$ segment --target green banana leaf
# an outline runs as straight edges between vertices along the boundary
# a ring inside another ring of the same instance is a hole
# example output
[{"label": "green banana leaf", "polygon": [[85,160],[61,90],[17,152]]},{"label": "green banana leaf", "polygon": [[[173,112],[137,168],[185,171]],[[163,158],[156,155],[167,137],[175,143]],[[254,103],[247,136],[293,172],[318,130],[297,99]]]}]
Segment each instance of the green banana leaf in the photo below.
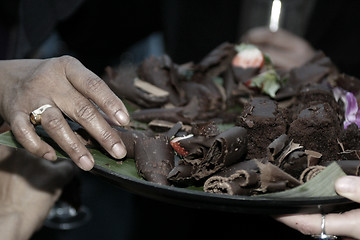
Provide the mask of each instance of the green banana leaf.
[{"label": "green banana leaf", "polygon": [[266,197],[292,198],[297,197],[326,197],[337,196],[334,185],[336,180],[338,178],[346,175],[339,165],[335,161],[309,181],[295,188],[288,190],[280,192],[265,194],[259,196]]},{"label": "green banana leaf", "polygon": [[[303,197],[328,197],[337,195],[334,186],[336,179],[346,175],[337,163],[335,162],[326,168],[315,177],[306,183],[295,188],[285,191],[275,193],[263,194],[257,196],[263,197],[280,198]],[[97,149],[89,148],[90,153],[94,156],[95,164],[104,168],[123,175],[136,178],[141,179],[137,172],[134,160],[130,159],[116,161],[105,153]],[[9,131],[0,134],[0,144],[11,147],[18,148],[23,148],[16,140],[12,133]],[[59,158],[69,158],[57,145],[57,144],[47,137],[41,137],[47,142],[56,149],[56,153]],[[202,188],[189,186],[187,189],[202,190]],[[43,132],[39,135],[43,136],[47,133]],[[40,129],[39,132],[44,131]]]},{"label": "green banana leaf", "polygon": [[[110,157],[106,154],[96,149],[88,148],[90,152],[93,156],[95,160],[95,164],[104,168],[127,176],[136,178],[140,179],[141,177],[137,173],[134,160],[132,159],[128,159],[120,161],[116,161]],[[17,148],[23,148],[16,140],[14,136],[11,132],[12,131],[8,131],[0,134],[0,144],[10,147]],[[49,144],[56,150],[56,155],[60,158],[69,158],[64,151],[59,148],[57,144],[48,138],[44,139]],[[43,136],[43,133],[40,135]]]}]

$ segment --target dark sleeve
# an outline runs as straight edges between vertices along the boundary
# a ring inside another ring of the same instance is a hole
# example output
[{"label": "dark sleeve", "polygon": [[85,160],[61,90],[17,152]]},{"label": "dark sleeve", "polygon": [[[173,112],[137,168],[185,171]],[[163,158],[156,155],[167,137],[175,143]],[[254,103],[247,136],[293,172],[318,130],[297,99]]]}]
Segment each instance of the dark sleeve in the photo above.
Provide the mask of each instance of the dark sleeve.
[{"label": "dark sleeve", "polygon": [[59,24],[58,29],[60,35],[62,39],[68,46],[71,51],[76,52],[78,59],[87,67],[97,73],[103,72],[105,67],[119,60],[121,55],[132,46],[152,33],[157,31],[161,31],[160,12],[160,0],[154,0],[150,1],[146,0],[124,1],[114,0],[101,1],[97,0],[86,0],[76,12],[64,21]]},{"label": "dark sleeve", "polygon": [[15,58],[23,58],[28,56],[31,52],[33,50],[39,47],[48,36],[52,33],[58,22],[63,20],[70,16],[82,3],[85,0],[21,0],[19,6],[19,21],[17,45],[15,54]]}]

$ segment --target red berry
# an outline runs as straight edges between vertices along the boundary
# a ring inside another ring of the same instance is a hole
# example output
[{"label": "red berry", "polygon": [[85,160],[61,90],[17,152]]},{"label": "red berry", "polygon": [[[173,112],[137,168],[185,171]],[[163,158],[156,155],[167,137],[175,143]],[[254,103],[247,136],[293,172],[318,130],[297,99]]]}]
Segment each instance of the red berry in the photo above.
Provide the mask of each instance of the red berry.
[{"label": "red berry", "polygon": [[236,67],[247,68],[261,68],[264,64],[264,56],[263,54],[256,46],[248,44],[241,44],[236,48],[238,52],[234,57],[232,61],[232,65]]}]

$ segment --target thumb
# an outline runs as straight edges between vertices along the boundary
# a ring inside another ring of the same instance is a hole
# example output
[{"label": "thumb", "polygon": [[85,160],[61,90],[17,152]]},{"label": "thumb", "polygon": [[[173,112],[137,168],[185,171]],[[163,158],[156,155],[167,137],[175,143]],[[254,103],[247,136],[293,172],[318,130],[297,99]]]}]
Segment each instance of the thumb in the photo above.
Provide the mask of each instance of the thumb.
[{"label": "thumb", "polygon": [[339,178],[335,183],[335,188],[338,194],[351,200],[360,203],[360,177],[354,176],[346,176]]}]

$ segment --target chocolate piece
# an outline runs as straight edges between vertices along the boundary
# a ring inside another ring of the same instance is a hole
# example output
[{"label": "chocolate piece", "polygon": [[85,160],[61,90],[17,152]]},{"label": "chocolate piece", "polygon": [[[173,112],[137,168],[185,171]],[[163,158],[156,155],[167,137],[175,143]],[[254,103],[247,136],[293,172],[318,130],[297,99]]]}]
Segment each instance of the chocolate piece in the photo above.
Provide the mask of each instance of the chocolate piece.
[{"label": "chocolate piece", "polygon": [[184,99],[185,93],[183,89],[179,86],[177,72],[176,67],[173,63],[171,59],[168,55],[158,56],[160,57],[151,56],[148,58],[144,59],[140,65],[137,70],[138,76],[141,79],[155,85],[156,86],[169,92],[169,100],[173,105],[177,106],[185,103]]},{"label": "chocolate piece", "polygon": [[257,164],[258,160],[250,160],[237,163],[225,168],[221,171],[210,177],[205,181],[204,186],[204,191],[207,192],[218,193],[232,195],[252,195],[254,190],[260,186],[259,179],[260,171]]},{"label": "chocolate piece", "polygon": [[197,97],[193,97],[189,103],[185,106],[181,107],[165,108],[150,108],[136,111],[131,114],[131,116],[134,120],[147,123],[153,120],[163,120],[171,122],[176,122],[180,121],[186,124],[190,124],[197,120],[208,119],[212,117],[216,116],[217,113],[213,112],[208,112],[207,109],[201,108],[204,107]]},{"label": "chocolate piece", "polygon": [[178,141],[180,145],[188,154],[179,162],[179,166],[174,168],[169,176],[169,180],[178,184],[184,184],[184,182],[190,183],[198,183],[202,181],[207,177],[225,167],[242,160],[246,152],[246,129],[239,127],[234,127],[221,133],[215,137],[207,137],[199,135],[183,139]]},{"label": "chocolate piece", "polygon": [[274,140],[281,135],[286,133],[287,127],[287,121],[284,115],[285,110],[278,108],[276,102],[267,98],[259,97],[255,97],[246,105],[243,112],[237,121],[237,125],[241,126],[247,129],[248,133],[248,146],[247,144],[248,152],[246,158],[249,159],[254,159],[252,158],[260,159],[266,157],[267,149],[268,145]]},{"label": "chocolate piece", "polygon": [[285,190],[293,188],[300,185],[299,181],[269,162],[265,158],[260,160],[250,160],[234,164],[224,169],[220,172],[208,178],[204,184],[204,191],[209,192],[236,195],[254,195],[259,193],[284,191]]},{"label": "chocolate piece", "polygon": [[137,170],[139,175],[145,179],[149,181],[154,182],[165,185],[171,185],[167,180],[167,176],[174,166],[174,152],[169,142],[169,138],[163,135],[161,135],[157,137],[142,138],[136,141],[135,148],[135,161]]},{"label": "chocolate piece", "polygon": [[197,167],[197,165],[189,164],[183,161],[179,161],[179,164],[174,167],[169,173],[167,177],[168,180],[173,183],[177,186],[184,186],[197,185],[202,184],[198,182],[193,178],[192,174],[195,170]]},{"label": "chocolate piece", "polygon": [[312,166],[318,164],[320,156],[322,155],[317,152],[308,150],[304,151],[303,147],[299,144],[293,142],[292,140],[289,142],[288,136],[284,134],[276,139],[269,145],[268,150],[268,156],[271,162],[278,167],[295,178],[299,180],[301,174],[307,167]]},{"label": "chocolate piece", "polygon": [[103,77],[104,80],[115,94],[121,98],[126,99],[140,106],[148,108],[151,107],[158,107],[163,105],[169,101],[168,96],[156,96],[148,93],[140,89],[135,86],[134,82],[136,78],[136,74],[134,66],[119,66],[121,67],[117,70],[107,66],[106,71],[107,75]]},{"label": "chocolate piece", "polygon": [[336,68],[329,58],[325,56],[323,52],[317,52],[313,58],[308,62],[302,66],[290,70],[288,80],[286,85],[278,91],[276,95],[276,99],[278,100],[291,97],[296,96],[298,91],[303,87],[309,84],[318,83],[322,82],[331,74],[337,73]]},{"label": "chocolate piece", "polygon": [[[270,160],[270,162],[274,162],[276,157],[282,152],[285,147],[289,144],[289,140],[287,135],[286,134],[282,134],[282,135],[275,139],[267,148],[268,156]],[[275,165],[278,165],[276,162]]]},{"label": "chocolate piece", "polygon": [[211,146],[213,144],[215,137],[209,137],[198,135],[200,136],[194,136],[190,138],[179,140],[180,146],[184,148],[188,153],[184,161],[186,161],[191,163],[192,160],[203,159]]},{"label": "chocolate piece", "polygon": [[302,184],[310,180],[314,177],[324,169],[325,169],[325,166],[315,165],[317,166],[312,166],[305,169],[302,173],[300,177],[300,181]]},{"label": "chocolate piece", "polygon": [[283,170],[292,176],[297,179],[300,179],[300,176],[303,171],[309,166],[308,163],[308,156],[304,151],[300,150],[295,150],[297,151],[292,152],[285,158],[280,167]]},{"label": "chocolate piece", "polygon": [[200,73],[201,73],[207,76],[204,78],[210,79],[219,75],[227,69],[230,65],[232,59],[235,55],[236,53],[234,44],[231,44],[226,42],[221,44],[210,52],[210,53],[203,58],[201,62],[197,65],[195,70]]},{"label": "chocolate piece", "polygon": [[212,121],[208,122],[203,122],[193,123],[192,126],[192,134],[199,136],[214,137],[221,133],[220,132],[217,125]]},{"label": "chocolate piece", "polygon": [[152,134],[148,132],[136,130],[126,130],[118,127],[117,130],[117,132],[124,144],[127,151],[127,153],[126,157],[129,158],[134,158],[135,156],[135,146],[136,142],[142,142],[142,139],[147,138],[149,138]]},{"label": "chocolate piece", "polygon": [[334,110],[339,118],[339,121],[343,122],[344,111],[342,107],[337,103],[335,99],[332,91],[328,85],[327,83],[323,84],[314,84],[308,85],[302,88],[297,96],[297,108],[294,112],[295,116],[296,115],[302,110],[313,105],[324,103],[328,103]]},{"label": "chocolate piece", "polygon": [[247,138],[246,134],[247,132],[245,128],[239,127],[234,127],[225,131],[218,135],[209,150],[206,154],[204,159],[200,163],[196,171],[192,176],[196,179],[202,179],[216,172],[222,168],[230,165],[236,162],[241,161],[244,156],[246,152]]},{"label": "chocolate piece", "polygon": [[256,190],[263,193],[268,192],[275,192],[282,191],[293,188],[300,185],[301,183],[296,179],[284,171],[269,162],[265,163],[258,162],[258,166],[260,170],[260,178],[261,186]]},{"label": "chocolate piece", "polygon": [[330,106],[327,102],[322,104],[318,104],[305,109],[300,112],[296,120],[291,123],[288,132],[289,138],[295,142],[301,144],[306,150],[310,150],[319,152],[322,156],[322,161],[328,161],[332,160],[337,159],[338,146],[337,139],[339,136],[341,128],[342,129],[339,121],[334,110]]}]

